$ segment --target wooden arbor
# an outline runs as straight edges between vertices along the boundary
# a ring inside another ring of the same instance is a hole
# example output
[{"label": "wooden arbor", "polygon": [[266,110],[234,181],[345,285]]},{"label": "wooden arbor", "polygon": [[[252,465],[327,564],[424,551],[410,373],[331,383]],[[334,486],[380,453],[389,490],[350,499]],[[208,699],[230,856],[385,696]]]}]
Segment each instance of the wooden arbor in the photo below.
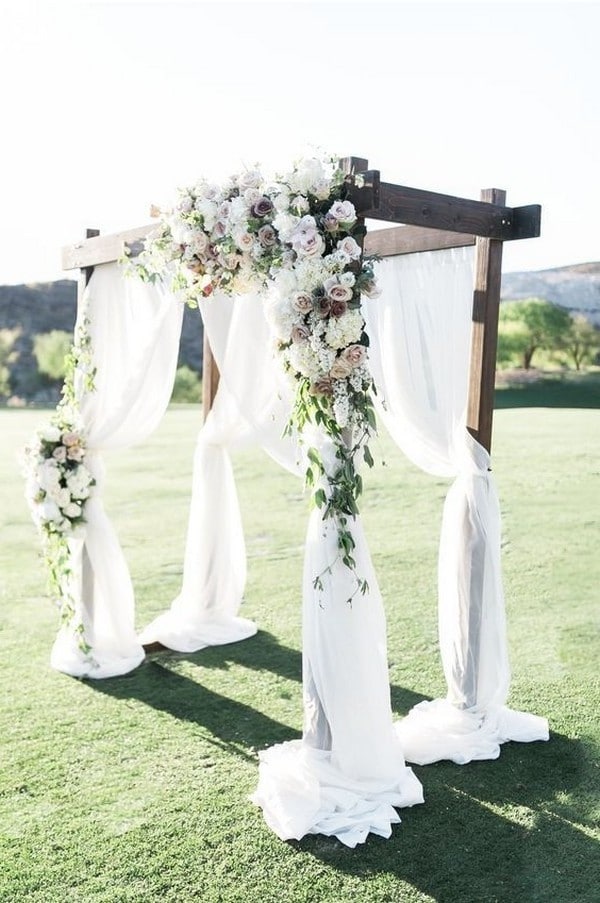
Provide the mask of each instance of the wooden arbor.
[{"label": "wooden arbor", "polygon": [[[467,199],[381,182],[379,171],[369,170],[366,158],[348,157],[339,161],[351,182],[350,197],[361,219],[373,219],[401,225],[366,234],[364,245],[365,253],[388,256],[475,245],[475,273],[472,315],[472,331],[467,426],[472,435],[490,452],[491,442],[503,241],[537,237],[540,233],[541,206],[537,205],[511,208],[505,205],[506,193],[499,189],[482,190],[480,201]],[[86,240],[63,249],[62,261],[64,270],[80,269],[79,291],[83,292],[95,265],[119,260],[126,251],[134,257],[142,250],[143,241],[156,226],[152,223],[133,229],[101,237],[96,230],[87,230]],[[205,333],[203,368],[203,406],[205,416],[212,405],[218,383],[218,371]]]}]

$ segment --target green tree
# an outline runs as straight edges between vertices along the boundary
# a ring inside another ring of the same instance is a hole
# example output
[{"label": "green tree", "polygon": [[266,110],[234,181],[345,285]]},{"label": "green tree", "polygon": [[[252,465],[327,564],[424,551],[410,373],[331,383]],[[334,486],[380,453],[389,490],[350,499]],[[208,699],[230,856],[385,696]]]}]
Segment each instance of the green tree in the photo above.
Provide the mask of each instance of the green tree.
[{"label": "green tree", "polygon": [[62,330],[52,330],[52,331],[35,335],[33,341],[33,352],[37,362],[39,371],[53,381],[57,382],[64,379],[66,370],[65,358],[70,351],[72,343],[72,334]]},{"label": "green tree", "polygon": [[571,317],[567,311],[540,298],[531,298],[526,300],[505,302],[500,306],[499,325],[499,359],[502,361],[514,356],[519,359],[524,369],[530,369],[534,352],[540,349],[551,351],[558,350],[567,332],[571,326]]},{"label": "green tree", "polygon": [[575,368],[578,372],[583,364],[592,364],[600,352],[600,330],[585,318],[582,314],[571,315],[571,322],[569,330],[564,334],[561,346],[564,351],[573,362]]},{"label": "green tree", "polygon": [[177,403],[199,403],[202,397],[201,380],[199,374],[185,364],[177,369],[171,401]]},{"label": "green tree", "polygon": [[15,361],[18,355],[13,346],[20,333],[20,329],[11,329],[5,328],[0,330],[0,396],[7,396],[11,394],[10,379],[10,364]]}]

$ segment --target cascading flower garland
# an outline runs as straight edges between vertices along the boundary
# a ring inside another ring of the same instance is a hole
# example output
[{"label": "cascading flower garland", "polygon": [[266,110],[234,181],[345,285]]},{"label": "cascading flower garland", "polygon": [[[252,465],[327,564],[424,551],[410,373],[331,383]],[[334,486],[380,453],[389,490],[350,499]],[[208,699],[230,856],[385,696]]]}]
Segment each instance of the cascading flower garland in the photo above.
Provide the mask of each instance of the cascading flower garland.
[{"label": "cascading flower garland", "polygon": [[[377,293],[373,269],[374,259],[362,256],[364,226],[347,194],[352,181],[332,160],[305,159],[296,164],[292,171],[269,182],[256,168],[232,177],[221,187],[204,180],[182,191],[175,208],[162,214],[161,224],[134,265],[140,277],[147,279],[163,278],[195,308],[200,299],[219,292],[235,294],[258,290],[265,298],[267,316],[283,367],[297,386],[288,431],[301,436],[309,423],[321,428],[335,444],[336,466],[327,470],[318,448],[307,448],[306,484],[311,487],[315,504],[324,509],[324,517],[336,519],[340,557],[354,571],[354,541],[347,520],[358,513],[357,500],[363,486],[356,462],[359,453],[370,466],[373,462],[367,443],[376,426],[371,397],[373,386],[367,366],[368,339],[360,306],[362,294],[371,297]],[[367,584],[357,577],[357,588],[365,593]],[[320,586],[320,577],[315,577],[315,588]]]},{"label": "cascading flower garland", "polygon": [[73,592],[69,550],[69,539],[77,534],[85,522],[85,507],[95,484],[95,479],[86,465],[87,446],[85,433],[79,421],[76,380],[82,380],[82,389],[93,391],[95,370],[93,364],[87,318],[84,317],[77,328],[72,349],[66,360],[67,371],[63,391],[63,397],[50,421],[39,428],[23,452],[24,475],[26,479],[25,495],[35,524],[41,537],[44,559],[48,575],[48,589],[59,608],[62,623],[69,626],[79,638],[79,646],[86,655],[92,650],[85,638],[84,627],[76,610]]}]

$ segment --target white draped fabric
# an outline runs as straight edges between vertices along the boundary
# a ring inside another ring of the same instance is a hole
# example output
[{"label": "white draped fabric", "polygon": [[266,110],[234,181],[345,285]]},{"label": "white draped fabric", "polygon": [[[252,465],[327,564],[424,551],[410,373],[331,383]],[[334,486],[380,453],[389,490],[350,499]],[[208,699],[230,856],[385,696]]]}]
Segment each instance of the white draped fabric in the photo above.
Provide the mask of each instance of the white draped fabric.
[{"label": "white draped fabric", "polygon": [[77,389],[83,426],[87,434],[88,454],[86,461],[97,481],[86,507],[86,523],[80,536],[70,540],[72,586],[77,612],[83,623],[86,639],[93,650],[88,656],[80,648],[78,635],[66,626],[60,629],[52,651],[51,665],[58,670],[77,677],[102,678],[127,673],[142,661],[144,652],[134,629],[134,597],[129,572],[114,529],[104,510],[102,499],[104,481],[102,455],[107,450],[128,447],[144,440],[158,425],[167,407],[172,390],[176,367],[183,310],[182,305],[160,287],[144,283],[134,278],[124,278],[122,268],[115,263],[95,267],[84,296],[77,320],[88,319],[96,371],[94,391],[85,392],[83,374],[79,374]]},{"label": "white draped fabric", "polygon": [[[261,754],[258,788],[253,796],[273,830],[282,838],[299,838],[310,832],[331,835],[352,847],[372,833],[387,837],[399,817],[394,809],[423,802],[422,787],[404,759],[421,764],[448,758],[460,763],[496,756],[503,741],[547,739],[546,720],[506,708],[509,677],[500,564],[500,516],[487,453],[465,429],[472,289],[472,251],[461,249],[395,258],[378,266],[382,297],[365,303],[380,415],[397,443],[412,461],[429,473],[454,478],[444,509],[439,564],[439,613],[441,654],[448,687],[448,698],[420,704],[394,726],[390,702],[384,609],[359,517],[351,521],[357,574],[369,582],[366,593],[356,592],[355,575],[339,561],[334,523],[314,509],[308,525],[303,584],[303,675],[304,729],[302,739],[274,746]],[[239,615],[246,576],[246,554],[238,500],[229,451],[241,445],[256,444],[294,474],[302,474],[303,447],[282,435],[294,394],[273,353],[265,300],[255,296],[208,298],[201,313],[222,378],[214,406],[199,435],[194,464],[193,488],[181,592],[169,608],[135,637],[133,592],[126,563],[102,504],[102,451],[141,442],[156,427],[167,405],[174,379],[182,306],[160,289],[123,277],[114,264],[95,269],[80,316],[88,315],[97,371],[95,392],[83,393],[81,409],[97,485],[88,507],[85,534],[71,543],[74,588],[92,656],[82,654],[75,634],[63,629],[51,655],[53,666],[75,676],[102,677],[128,672],[143,659],[142,643],[158,641],[175,650],[190,651],[252,637],[257,626]],[[306,442],[319,448],[325,465],[324,489],[335,462],[330,440],[316,432]]]},{"label": "white draped fabric", "polygon": [[445,502],[439,553],[439,641],[448,691],[447,699],[420,703],[396,726],[407,760],[421,765],[447,758],[459,763],[499,756],[499,744],[511,739],[525,741],[548,738],[548,724],[544,718],[512,711],[505,706],[510,680],[500,559],[500,512],[488,454],[466,431],[466,418],[473,281],[473,249],[467,248],[415,254],[389,259],[377,265],[381,297],[365,304],[368,333],[371,339],[370,363],[378,391],[376,398],[379,415],[402,451],[421,469],[435,475],[456,478]]}]

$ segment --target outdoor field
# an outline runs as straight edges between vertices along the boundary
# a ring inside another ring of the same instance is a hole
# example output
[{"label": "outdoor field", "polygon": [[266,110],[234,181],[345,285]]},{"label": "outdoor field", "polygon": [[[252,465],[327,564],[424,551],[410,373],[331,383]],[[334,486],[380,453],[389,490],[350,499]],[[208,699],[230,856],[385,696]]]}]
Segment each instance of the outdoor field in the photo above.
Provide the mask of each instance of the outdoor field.
[{"label": "outdoor field", "polygon": [[[503,511],[503,561],[513,676],[510,706],[548,717],[552,731],[549,743],[506,744],[497,761],[415,767],[425,791],[425,805],[403,811],[389,841],[372,836],[354,851],[320,835],[284,844],[272,833],[248,798],[257,783],[257,752],[274,743],[301,736],[301,559],[309,507],[300,484],[258,451],[234,454],[247,542],[249,573],[243,616],[256,620],[260,633],[248,641],[191,654],[156,654],[129,676],[96,682],[75,680],[50,670],[49,657],[58,615],[46,598],[38,541],[24,501],[16,454],[49,411],[0,410],[1,638],[0,677],[0,900],[4,903],[144,903],[148,901],[230,903],[594,903],[600,896],[599,794],[600,708],[598,621],[600,603],[600,389],[598,382],[565,386],[526,386],[499,392],[492,463]],[[392,707],[399,719],[418,701],[446,693],[437,645],[436,557],[441,510],[447,483],[419,472],[383,437],[372,445],[377,467],[366,475],[362,512],[386,606]],[[135,583],[139,628],[170,604],[180,585],[194,443],[201,416],[199,406],[171,407],[158,432],[143,446],[109,457],[106,506],[118,530]]]}]

